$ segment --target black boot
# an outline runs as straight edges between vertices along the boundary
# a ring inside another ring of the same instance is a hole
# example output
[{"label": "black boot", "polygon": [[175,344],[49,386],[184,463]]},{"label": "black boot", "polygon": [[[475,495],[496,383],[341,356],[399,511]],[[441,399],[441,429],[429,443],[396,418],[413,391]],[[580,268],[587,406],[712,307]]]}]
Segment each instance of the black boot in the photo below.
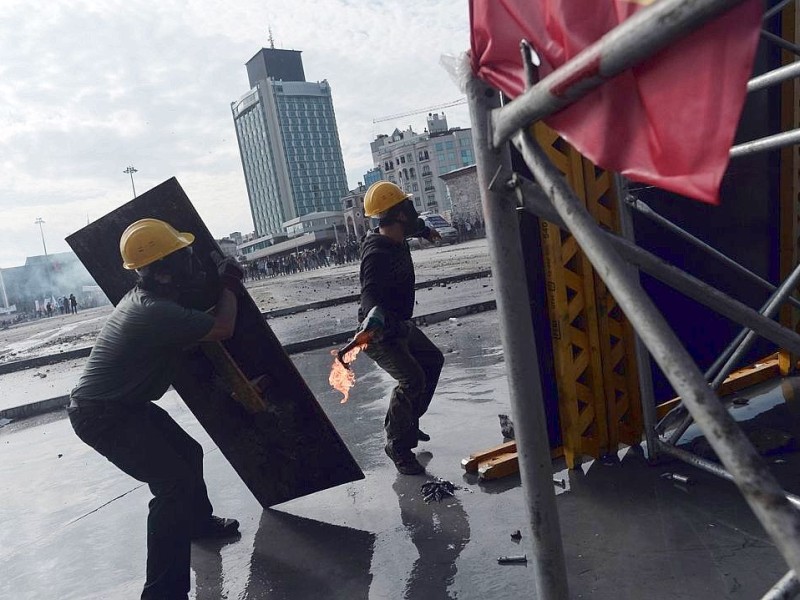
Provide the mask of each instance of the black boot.
[{"label": "black boot", "polygon": [[191,536],[191,540],[206,539],[215,539],[231,537],[238,534],[239,523],[236,519],[218,517],[213,515],[205,523],[195,528]]},{"label": "black boot", "polygon": [[417,475],[425,472],[425,468],[419,463],[415,455],[410,450],[400,451],[394,449],[389,445],[385,445],[385,452],[394,463],[399,473],[406,475]]}]

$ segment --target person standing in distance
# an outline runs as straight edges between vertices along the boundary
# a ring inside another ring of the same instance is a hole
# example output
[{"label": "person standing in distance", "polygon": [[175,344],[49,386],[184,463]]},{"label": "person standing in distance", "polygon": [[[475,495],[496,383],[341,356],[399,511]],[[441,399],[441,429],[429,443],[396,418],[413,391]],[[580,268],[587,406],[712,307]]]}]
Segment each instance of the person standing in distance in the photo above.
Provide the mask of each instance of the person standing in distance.
[{"label": "person standing in distance", "polygon": [[205,278],[191,248],[195,235],[176,231],[169,223],[156,219],[142,219],[130,225],[121,236],[120,247],[124,269],[136,270],[139,282],[121,299],[100,332],[77,386],[72,391],[68,414],[77,436],[125,473],[149,485],[152,495],[147,523],[147,552],[146,579],[141,599],[186,600],[190,587],[191,539],[218,538],[238,535],[238,521],[214,516],[203,476],[203,455],[202,446],[181,429],[166,411],[154,404],[171,385],[173,370],[183,348],[201,341],[219,341],[232,337],[237,313],[237,296],[243,292],[241,270],[231,259],[219,260],[221,290],[214,315],[179,305],[179,294]]},{"label": "person standing in distance", "polygon": [[420,441],[427,441],[431,438],[419,429],[419,420],[427,410],[435,390],[444,361],[443,353],[411,322],[415,301],[415,273],[407,237],[421,237],[433,242],[441,239],[438,232],[425,226],[408,194],[395,184],[387,181],[378,181],[367,190],[364,202],[365,216],[377,218],[379,226],[366,234],[362,242],[360,272],[361,296],[358,317],[363,322],[372,308],[379,306],[384,316],[383,332],[365,348],[365,353],[398,382],[392,392],[385,420],[386,443],[385,451],[401,474],[409,475],[420,474],[425,470],[412,451]]}]

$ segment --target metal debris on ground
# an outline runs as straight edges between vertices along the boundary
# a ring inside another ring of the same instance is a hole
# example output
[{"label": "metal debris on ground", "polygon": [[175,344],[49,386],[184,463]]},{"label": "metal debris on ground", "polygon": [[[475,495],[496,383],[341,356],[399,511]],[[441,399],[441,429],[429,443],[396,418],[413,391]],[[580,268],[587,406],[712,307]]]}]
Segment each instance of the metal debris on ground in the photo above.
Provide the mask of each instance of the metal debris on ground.
[{"label": "metal debris on ground", "polygon": [[667,473],[660,474],[662,478],[674,481],[680,483],[685,484],[689,484],[692,482],[691,478],[685,475],[680,474],[676,473],[671,473],[667,472]]},{"label": "metal debris on ground", "polygon": [[517,530],[511,534],[511,539],[515,541],[517,541],[521,540],[522,536],[520,530]]},{"label": "metal debris on ground", "polygon": [[518,564],[527,563],[527,555],[520,555],[518,556],[500,556],[497,560],[499,564]]},{"label": "metal debris on ground", "polygon": [[499,414],[498,416],[500,423],[501,433],[505,439],[515,439],[514,425],[508,415],[503,414]]},{"label": "metal debris on ground", "polygon": [[451,482],[436,477],[433,481],[429,481],[423,484],[420,489],[423,495],[424,502],[429,505],[432,501],[441,502],[444,498],[454,496],[455,490],[462,490],[471,491],[466,488],[456,485]]}]

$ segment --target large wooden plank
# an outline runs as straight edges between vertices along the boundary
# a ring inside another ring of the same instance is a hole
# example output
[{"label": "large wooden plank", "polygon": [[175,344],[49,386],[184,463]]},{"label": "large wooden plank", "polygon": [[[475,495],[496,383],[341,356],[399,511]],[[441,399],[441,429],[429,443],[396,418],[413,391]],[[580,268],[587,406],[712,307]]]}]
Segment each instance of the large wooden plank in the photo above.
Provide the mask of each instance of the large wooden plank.
[{"label": "large wooden plank", "polygon": [[[240,300],[235,335],[223,345],[244,376],[252,380],[259,378],[257,389],[263,392],[265,410],[255,412],[247,409],[236,391],[243,389],[236,370],[220,362],[220,353],[211,351],[208,356],[200,346],[184,352],[184,359],[174,375],[174,387],[262,506],[267,507],[318,491],[363,478],[363,473],[252,300],[248,295]],[[131,222],[148,217],[163,219],[182,231],[192,232],[196,237],[193,248],[210,277],[206,287],[181,300],[183,304],[202,310],[211,309],[217,297],[216,269],[209,253],[219,248],[177,181],[172,178],[68,237],[67,241],[114,305],[134,284],[135,274],[122,268],[118,244],[121,234]]]}]

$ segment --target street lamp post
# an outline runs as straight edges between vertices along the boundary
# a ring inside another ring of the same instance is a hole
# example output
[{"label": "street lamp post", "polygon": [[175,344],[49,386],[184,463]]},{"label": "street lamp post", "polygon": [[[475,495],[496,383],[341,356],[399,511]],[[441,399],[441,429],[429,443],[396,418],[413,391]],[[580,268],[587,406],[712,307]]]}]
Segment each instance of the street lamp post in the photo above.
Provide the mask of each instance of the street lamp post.
[{"label": "street lamp post", "polygon": [[136,194],[133,176],[134,173],[139,171],[134,167],[132,166],[128,166],[125,171],[122,172],[130,175],[133,193],[133,197],[136,198]]},{"label": "street lamp post", "polygon": [[40,217],[38,217],[35,221],[34,223],[39,225],[42,241],[44,251],[44,255],[47,256],[47,254],[45,240],[43,232],[43,228],[42,225],[46,222]]}]

